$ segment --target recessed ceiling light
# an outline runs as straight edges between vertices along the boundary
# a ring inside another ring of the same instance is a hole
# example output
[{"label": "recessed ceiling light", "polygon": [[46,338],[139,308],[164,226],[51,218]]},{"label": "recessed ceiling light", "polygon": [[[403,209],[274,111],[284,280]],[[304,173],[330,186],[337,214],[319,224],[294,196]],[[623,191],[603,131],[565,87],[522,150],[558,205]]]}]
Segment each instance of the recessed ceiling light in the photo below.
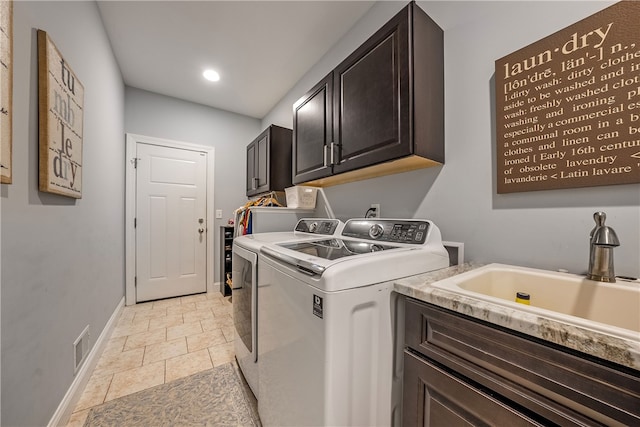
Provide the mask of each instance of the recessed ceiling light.
[{"label": "recessed ceiling light", "polygon": [[212,81],[219,81],[220,79],[220,75],[215,71],[210,69],[203,71],[203,75],[207,80]]}]

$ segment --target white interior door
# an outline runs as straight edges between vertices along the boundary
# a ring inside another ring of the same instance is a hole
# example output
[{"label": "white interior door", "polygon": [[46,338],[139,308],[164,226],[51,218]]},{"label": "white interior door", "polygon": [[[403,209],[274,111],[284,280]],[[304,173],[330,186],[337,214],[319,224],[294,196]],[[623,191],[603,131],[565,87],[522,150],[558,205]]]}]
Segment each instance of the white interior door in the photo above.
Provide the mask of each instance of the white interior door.
[{"label": "white interior door", "polygon": [[136,302],[206,292],[206,250],[207,231],[206,218],[207,152],[138,143],[137,147],[136,192]]}]

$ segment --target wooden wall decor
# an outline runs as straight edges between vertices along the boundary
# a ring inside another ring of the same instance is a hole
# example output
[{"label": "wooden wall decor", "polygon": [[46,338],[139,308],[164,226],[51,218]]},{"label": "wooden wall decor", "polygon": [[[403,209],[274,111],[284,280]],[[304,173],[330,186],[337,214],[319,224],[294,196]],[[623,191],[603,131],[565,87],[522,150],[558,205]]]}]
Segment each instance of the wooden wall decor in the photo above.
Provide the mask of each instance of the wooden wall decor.
[{"label": "wooden wall decor", "polygon": [[83,115],[84,88],[79,80],[45,31],[38,30],[39,137],[39,190],[75,198],[82,198],[82,187]]},{"label": "wooden wall decor", "polygon": [[8,1],[2,0],[0,3],[0,170],[0,183],[12,184],[12,128],[13,106],[12,102],[13,98],[13,1]]},{"label": "wooden wall decor", "polygon": [[635,183],[640,183],[640,1],[621,1],[541,40],[496,61],[495,65],[496,99],[497,193],[503,193]]}]

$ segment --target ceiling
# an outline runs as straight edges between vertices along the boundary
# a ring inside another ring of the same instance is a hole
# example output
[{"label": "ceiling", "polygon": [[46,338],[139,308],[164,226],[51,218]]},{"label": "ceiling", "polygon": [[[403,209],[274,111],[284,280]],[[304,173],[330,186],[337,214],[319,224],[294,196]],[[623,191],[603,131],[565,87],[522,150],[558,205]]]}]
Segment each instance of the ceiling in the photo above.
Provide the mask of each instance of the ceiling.
[{"label": "ceiling", "polygon": [[[98,1],[101,16],[126,85],[261,119],[281,100],[293,86],[373,5],[375,1]],[[214,68],[222,76],[219,82],[208,82],[201,75],[206,68]]]}]

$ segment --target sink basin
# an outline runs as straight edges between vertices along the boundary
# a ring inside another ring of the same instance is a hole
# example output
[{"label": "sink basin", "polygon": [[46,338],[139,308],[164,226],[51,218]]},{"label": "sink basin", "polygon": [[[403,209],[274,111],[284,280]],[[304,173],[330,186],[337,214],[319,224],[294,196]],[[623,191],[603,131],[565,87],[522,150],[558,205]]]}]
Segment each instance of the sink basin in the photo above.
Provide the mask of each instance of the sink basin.
[{"label": "sink basin", "polygon": [[[433,283],[434,287],[448,290],[452,292],[561,321],[617,335],[622,335],[636,340],[640,339],[640,283],[619,281],[615,283],[606,283],[587,280],[584,276],[501,264],[490,264],[474,270]],[[524,292],[530,294],[530,305],[525,305],[515,302],[516,292]]]}]

